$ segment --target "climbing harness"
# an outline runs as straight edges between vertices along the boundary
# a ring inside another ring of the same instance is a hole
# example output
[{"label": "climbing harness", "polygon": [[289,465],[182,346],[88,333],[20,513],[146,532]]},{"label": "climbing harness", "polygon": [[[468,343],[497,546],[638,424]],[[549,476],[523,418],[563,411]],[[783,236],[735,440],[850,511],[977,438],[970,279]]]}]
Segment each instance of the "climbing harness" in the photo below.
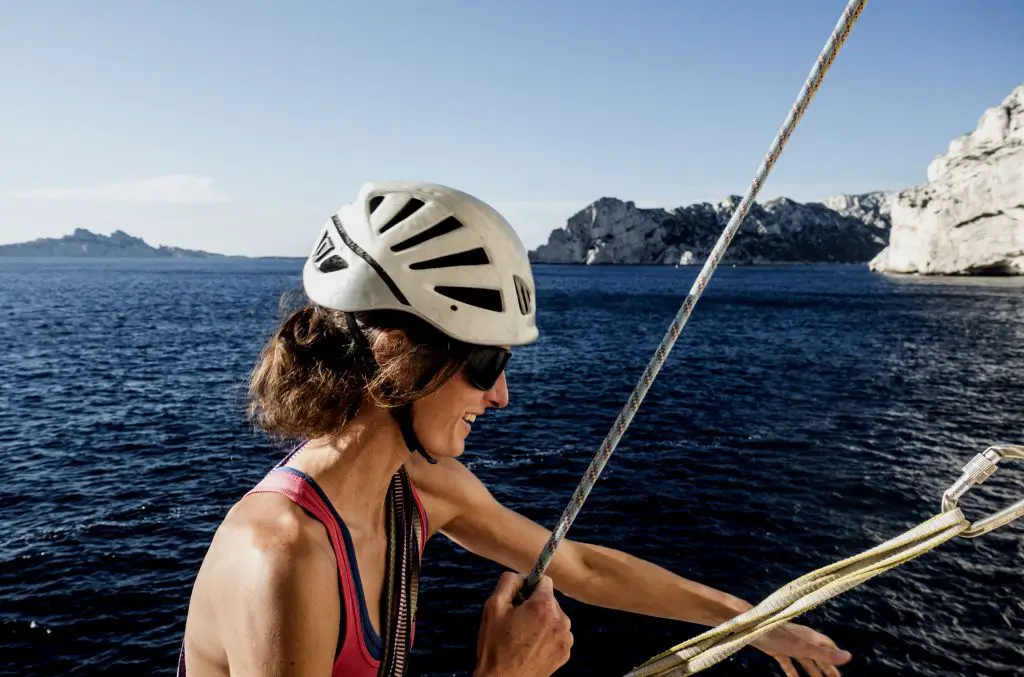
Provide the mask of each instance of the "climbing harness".
[{"label": "climbing harness", "polygon": [[628,673],[626,677],[663,677],[694,674],[724,659],[776,627],[871,578],[909,561],[956,537],[973,538],[1002,526],[1024,515],[1024,499],[1001,511],[971,524],[957,505],[959,499],[974,486],[981,484],[996,471],[999,461],[1005,459],[1024,460],[1024,446],[991,446],[964,466],[962,475],[944,494],[940,513],[902,534],[860,554],[814,571],[785,585],[753,608],[702,634],[659,654]]},{"label": "climbing harness", "polygon": [[[956,504],[965,492],[991,475],[1002,458],[1024,459],[1024,447],[998,446],[987,449],[965,466],[963,476],[944,494],[940,513],[907,532],[868,551],[805,575],[780,589],[752,609],[653,658],[626,675],[639,677],[693,674],[719,662],[777,626],[872,577],[919,556],[956,536],[974,538],[1024,515],[1024,500],[974,524],[968,522]],[[530,596],[552,559],[651,386],[715,270],[790,137],[868,0],[849,1],[746,193],[716,243],[658,347],[575,490],[518,596],[522,599]]]}]

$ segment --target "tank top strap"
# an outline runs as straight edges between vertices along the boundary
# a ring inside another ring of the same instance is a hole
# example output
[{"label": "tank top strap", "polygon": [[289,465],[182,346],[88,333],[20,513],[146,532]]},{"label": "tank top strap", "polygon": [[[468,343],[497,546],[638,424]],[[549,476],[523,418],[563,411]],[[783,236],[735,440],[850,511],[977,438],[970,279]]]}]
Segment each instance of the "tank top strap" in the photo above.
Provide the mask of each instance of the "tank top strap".
[{"label": "tank top strap", "polygon": [[332,673],[333,677],[345,675],[363,675],[368,671],[353,669],[358,664],[372,669],[374,676],[380,661],[370,655],[362,639],[364,634],[361,611],[358,601],[361,597],[361,590],[357,591],[345,546],[345,540],[340,526],[318,491],[306,478],[304,474],[288,466],[279,465],[272,470],[255,486],[246,495],[258,493],[278,493],[287,497],[324,525],[337,561],[344,613],[344,636]]}]

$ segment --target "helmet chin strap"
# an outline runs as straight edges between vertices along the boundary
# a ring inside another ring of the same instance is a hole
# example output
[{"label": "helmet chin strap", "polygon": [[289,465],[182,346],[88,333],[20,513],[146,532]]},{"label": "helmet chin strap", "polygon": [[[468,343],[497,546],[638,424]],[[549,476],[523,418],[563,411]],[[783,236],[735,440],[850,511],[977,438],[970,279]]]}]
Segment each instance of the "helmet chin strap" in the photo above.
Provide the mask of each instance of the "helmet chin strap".
[{"label": "helmet chin strap", "polygon": [[415,452],[420,454],[424,458],[431,464],[436,464],[437,462],[423,447],[415,433],[412,420],[412,402],[391,410],[393,417],[397,420],[406,445],[411,453]]},{"label": "helmet chin strap", "polygon": [[[424,448],[414,431],[412,416],[412,402],[391,409],[391,413],[397,422],[408,450],[412,453],[418,453],[431,464],[438,463]],[[367,362],[371,374],[376,372],[377,364],[368,341],[356,321],[354,314],[350,312],[345,312],[346,317],[353,340]],[[443,365],[439,365],[432,369],[428,369],[418,380],[416,389],[422,388],[434,377]]]}]

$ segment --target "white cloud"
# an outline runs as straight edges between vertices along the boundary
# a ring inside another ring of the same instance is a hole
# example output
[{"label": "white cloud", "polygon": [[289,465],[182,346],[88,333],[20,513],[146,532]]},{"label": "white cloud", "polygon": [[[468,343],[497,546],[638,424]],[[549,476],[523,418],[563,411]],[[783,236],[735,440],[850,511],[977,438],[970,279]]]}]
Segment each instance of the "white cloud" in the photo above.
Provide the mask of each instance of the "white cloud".
[{"label": "white cloud", "polygon": [[110,203],[187,204],[216,203],[229,201],[228,197],[215,188],[213,178],[187,174],[171,174],[154,178],[133,180],[81,188],[41,188],[22,192],[14,196],[24,199]]}]

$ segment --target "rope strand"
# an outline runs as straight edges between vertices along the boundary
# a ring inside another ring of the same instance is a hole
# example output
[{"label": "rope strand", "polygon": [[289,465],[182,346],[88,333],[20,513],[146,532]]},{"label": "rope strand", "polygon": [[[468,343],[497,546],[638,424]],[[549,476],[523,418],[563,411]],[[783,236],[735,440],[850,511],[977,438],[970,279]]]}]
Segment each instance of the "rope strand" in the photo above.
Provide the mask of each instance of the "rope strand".
[{"label": "rope strand", "polygon": [[528,598],[547,569],[556,549],[564,538],[659,372],[699,298],[723,256],[794,129],[801,118],[854,24],[859,17],[867,0],[851,0],[846,7],[823,50],[817,60],[779,132],[762,162],[752,183],[718,240],[686,298],[640,379],[577,487],[554,530],[539,556],[520,593],[522,597]]}]

